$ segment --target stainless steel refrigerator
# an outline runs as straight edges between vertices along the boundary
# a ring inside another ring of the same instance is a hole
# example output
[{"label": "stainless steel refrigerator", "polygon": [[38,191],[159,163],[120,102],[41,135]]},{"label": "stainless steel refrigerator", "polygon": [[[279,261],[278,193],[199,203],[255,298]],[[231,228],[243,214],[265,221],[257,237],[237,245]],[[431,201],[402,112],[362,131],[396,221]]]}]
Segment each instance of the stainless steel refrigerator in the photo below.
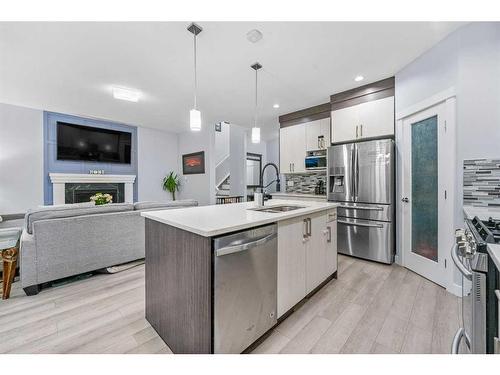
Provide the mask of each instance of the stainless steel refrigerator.
[{"label": "stainless steel refrigerator", "polygon": [[327,166],[328,174],[328,200],[339,203],[338,212],[338,252],[344,254],[385,263],[393,263],[395,251],[394,228],[394,142],[390,139],[382,139],[330,146],[328,150],[328,162]]}]

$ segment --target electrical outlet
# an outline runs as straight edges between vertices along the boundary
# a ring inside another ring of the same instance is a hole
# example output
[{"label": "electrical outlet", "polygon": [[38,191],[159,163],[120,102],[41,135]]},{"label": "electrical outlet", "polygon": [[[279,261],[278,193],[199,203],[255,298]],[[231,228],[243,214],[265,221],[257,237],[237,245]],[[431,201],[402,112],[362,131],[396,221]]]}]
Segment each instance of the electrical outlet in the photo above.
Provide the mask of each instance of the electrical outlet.
[{"label": "electrical outlet", "polygon": [[294,182],[293,180],[289,180],[288,182],[287,180],[287,187],[292,187],[294,186]]}]

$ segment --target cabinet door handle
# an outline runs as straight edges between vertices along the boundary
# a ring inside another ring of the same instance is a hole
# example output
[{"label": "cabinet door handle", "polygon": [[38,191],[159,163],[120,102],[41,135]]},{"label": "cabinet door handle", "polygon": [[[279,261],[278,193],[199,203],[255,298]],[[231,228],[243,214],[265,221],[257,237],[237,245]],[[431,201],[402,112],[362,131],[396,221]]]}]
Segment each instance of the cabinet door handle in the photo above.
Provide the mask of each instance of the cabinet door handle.
[{"label": "cabinet door handle", "polygon": [[356,129],[356,138],[358,138],[358,127],[359,127],[357,124]]},{"label": "cabinet door handle", "polygon": [[317,143],[318,149],[321,149],[321,143],[320,138],[318,135]]},{"label": "cabinet door handle", "polygon": [[331,243],[332,238],[331,235],[331,227],[329,226],[327,227],[328,233],[327,242],[330,243]]},{"label": "cabinet door handle", "polygon": [[307,233],[309,238],[311,236],[312,232],[312,223],[310,218],[307,218],[308,226],[308,231]]},{"label": "cabinet door handle", "polygon": [[360,137],[363,137],[363,126],[361,123],[360,128]]},{"label": "cabinet door handle", "polygon": [[308,235],[308,224],[307,219],[303,219],[303,239],[307,239]]}]

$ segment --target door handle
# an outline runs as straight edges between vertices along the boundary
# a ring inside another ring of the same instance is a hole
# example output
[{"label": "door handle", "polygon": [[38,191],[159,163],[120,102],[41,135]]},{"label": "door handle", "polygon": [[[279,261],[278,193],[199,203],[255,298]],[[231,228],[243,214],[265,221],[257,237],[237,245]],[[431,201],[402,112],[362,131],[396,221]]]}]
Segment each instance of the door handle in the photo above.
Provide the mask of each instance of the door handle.
[{"label": "door handle", "polygon": [[402,202],[407,203],[409,202],[409,198],[407,197],[405,197],[401,199]]}]

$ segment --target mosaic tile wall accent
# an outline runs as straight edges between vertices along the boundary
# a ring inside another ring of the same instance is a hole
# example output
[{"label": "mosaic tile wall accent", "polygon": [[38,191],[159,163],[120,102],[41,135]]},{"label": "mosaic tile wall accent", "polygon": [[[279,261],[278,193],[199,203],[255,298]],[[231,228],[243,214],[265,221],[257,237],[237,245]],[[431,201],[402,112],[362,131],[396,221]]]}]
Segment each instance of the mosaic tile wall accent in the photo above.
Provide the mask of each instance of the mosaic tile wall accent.
[{"label": "mosaic tile wall accent", "polygon": [[[315,194],[315,188],[318,182],[318,181],[322,180],[326,193],[326,171],[316,172],[300,174],[286,174],[286,193],[296,193]],[[288,181],[294,181],[294,186],[290,187],[288,185]]]},{"label": "mosaic tile wall accent", "polygon": [[476,159],[474,160],[464,160],[463,189],[463,204],[475,206],[500,206],[500,159]]}]

